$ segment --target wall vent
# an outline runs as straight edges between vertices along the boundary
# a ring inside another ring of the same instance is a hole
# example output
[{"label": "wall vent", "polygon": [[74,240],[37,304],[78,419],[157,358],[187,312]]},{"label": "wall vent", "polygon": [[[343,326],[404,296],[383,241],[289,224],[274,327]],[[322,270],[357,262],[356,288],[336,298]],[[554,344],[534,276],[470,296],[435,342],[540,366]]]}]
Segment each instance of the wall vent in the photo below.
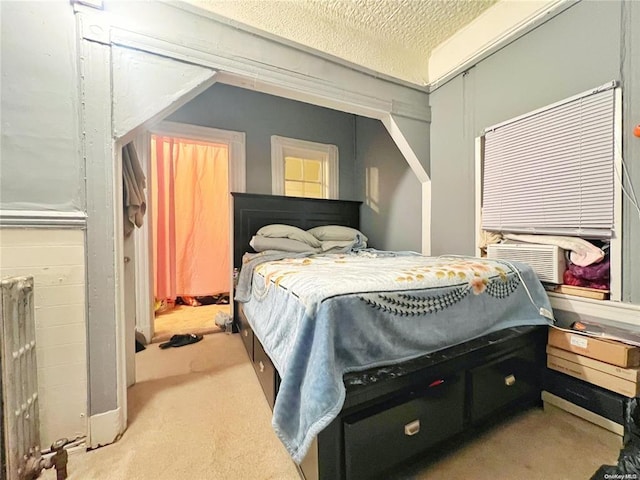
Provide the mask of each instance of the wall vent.
[{"label": "wall vent", "polygon": [[555,245],[530,244],[522,243],[513,244],[507,243],[505,244],[492,244],[487,246],[487,257],[493,259],[522,262],[531,266],[539,278],[541,282],[559,284],[563,284],[563,275],[566,268],[565,251],[561,248]]}]

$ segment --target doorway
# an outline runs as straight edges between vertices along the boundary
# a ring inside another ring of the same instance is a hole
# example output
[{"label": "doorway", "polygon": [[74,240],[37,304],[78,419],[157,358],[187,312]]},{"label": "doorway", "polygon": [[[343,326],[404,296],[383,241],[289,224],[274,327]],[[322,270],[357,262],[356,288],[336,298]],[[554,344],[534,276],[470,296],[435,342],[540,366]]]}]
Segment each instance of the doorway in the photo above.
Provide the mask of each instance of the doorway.
[{"label": "doorway", "polygon": [[230,195],[230,191],[244,191],[245,133],[169,122],[162,122],[152,127],[139,141],[147,180],[148,205],[146,231],[137,236],[136,283],[140,285],[139,306],[136,317],[136,329],[141,332],[149,343],[165,342],[176,334],[195,333],[201,335],[222,331],[216,324],[216,318],[223,320],[232,314],[230,300],[232,292]]}]

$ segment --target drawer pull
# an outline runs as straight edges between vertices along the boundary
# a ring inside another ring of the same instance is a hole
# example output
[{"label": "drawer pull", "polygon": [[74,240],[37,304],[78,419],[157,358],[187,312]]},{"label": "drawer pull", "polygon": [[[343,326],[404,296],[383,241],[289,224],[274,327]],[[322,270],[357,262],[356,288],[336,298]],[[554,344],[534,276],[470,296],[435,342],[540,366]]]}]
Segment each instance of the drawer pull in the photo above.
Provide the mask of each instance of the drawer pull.
[{"label": "drawer pull", "polygon": [[248,330],[244,330],[243,333],[245,337],[248,337]]},{"label": "drawer pull", "polygon": [[259,361],[259,369],[261,373],[264,372],[265,367],[262,361]]},{"label": "drawer pull", "polygon": [[513,374],[509,374],[511,375],[506,376],[504,380],[506,386],[512,386],[515,384],[516,380],[515,376]]},{"label": "drawer pull", "polygon": [[415,421],[409,423],[404,426],[404,431],[405,435],[410,436],[412,436],[416,434],[420,431],[420,420],[413,420]]}]

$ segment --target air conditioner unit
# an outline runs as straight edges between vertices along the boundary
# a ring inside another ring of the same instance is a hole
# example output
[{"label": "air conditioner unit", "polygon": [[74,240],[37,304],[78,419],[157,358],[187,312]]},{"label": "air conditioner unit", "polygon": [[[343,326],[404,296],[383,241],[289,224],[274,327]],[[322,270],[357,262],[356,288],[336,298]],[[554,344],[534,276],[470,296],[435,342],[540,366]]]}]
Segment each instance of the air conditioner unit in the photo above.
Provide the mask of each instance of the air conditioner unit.
[{"label": "air conditioner unit", "polygon": [[487,248],[487,257],[493,259],[522,262],[530,265],[539,278],[541,282],[545,282],[557,284],[562,284],[564,271],[566,271],[565,250],[555,245],[516,243],[506,243],[504,244],[490,244]]}]

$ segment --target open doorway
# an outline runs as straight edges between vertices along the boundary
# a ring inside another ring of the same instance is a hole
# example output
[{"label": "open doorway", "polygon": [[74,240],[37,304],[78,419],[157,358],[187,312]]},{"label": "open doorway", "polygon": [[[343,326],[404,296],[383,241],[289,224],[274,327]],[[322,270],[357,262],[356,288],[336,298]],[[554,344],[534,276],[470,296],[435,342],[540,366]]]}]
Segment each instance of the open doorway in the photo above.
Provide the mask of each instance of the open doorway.
[{"label": "open doorway", "polygon": [[174,335],[192,333],[198,335],[212,333],[220,330],[215,321],[217,315],[228,316],[230,312],[229,300],[230,286],[228,272],[230,265],[228,197],[229,193],[229,144],[170,136],[154,133],[150,137],[152,228],[154,285],[154,333],[152,342],[166,341]]},{"label": "open doorway", "polygon": [[225,318],[231,314],[231,219],[229,213],[229,191],[244,191],[244,166],[245,150],[244,133],[162,121],[140,137],[141,156],[147,178],[147,193],[148,203],[146,231],[136,237],[136,282],[141,292],[136,318],[136,329],[141,332],[149,343],[165,342],[174,335],[191,333],[201,335],[221,331],[216,324],[216,317]]}]

